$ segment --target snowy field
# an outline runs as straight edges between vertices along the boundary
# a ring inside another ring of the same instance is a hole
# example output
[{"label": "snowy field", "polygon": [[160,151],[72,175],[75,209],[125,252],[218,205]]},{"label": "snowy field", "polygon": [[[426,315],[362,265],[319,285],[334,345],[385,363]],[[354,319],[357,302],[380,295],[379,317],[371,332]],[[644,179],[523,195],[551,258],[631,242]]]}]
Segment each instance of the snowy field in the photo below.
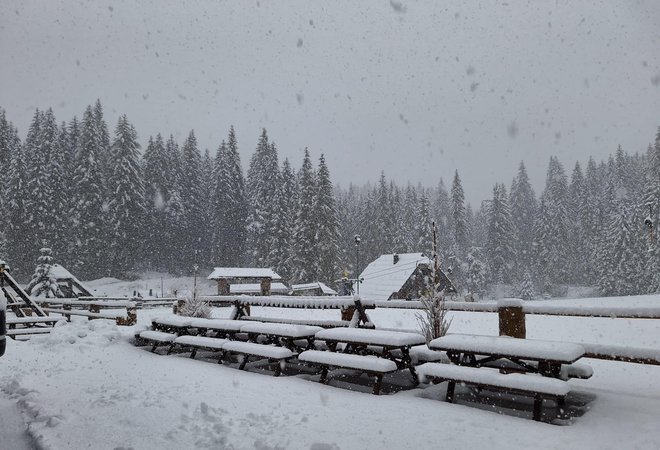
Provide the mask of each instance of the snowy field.
[{"label": "snowy field", "polygon": [[[67,449],[190,449],[194,448],[235,449],[392,449],[531,448],[656,449],[660,440],[660,386],[660,367],[603,361],[587,360],[595,372],[590,380],[570,380],[576,395],[584,401],[584,413],[559,426],[531,421],[528,412],[519,413],[506,409],[460,401],[457,405],[443,402],[445,385],[407,389],[379,396],[371,396],[369,386],[357,386],[336,380],[324,387],[313,373],[298,373],[275,378],[257,366],[248,366],[248,371],[238,371],[233,364],[218,365],[210,358],[189,359],[187,354],[161,356],[133,346],[129,341],[136,329],[144,328],[153,316],[166,313],[166,309],[138,311],[139,322],[136,327],[117,327],[109,321],[87,321],[82,318],[57,327],[50,336],[34,337],[30,342],[9,342],[6,355],[0,359],[0,412],[3,450],[28,448]],[[591,319],[527,316],[528,337],[535,338],[660,348],[660,320]],[[450,332],[497,335],[497,314],[454,313]],[[379,309],[369,313],[378,327],[415,328],[414,310]],[[110,295],[129,294],[123,290],[160,288],[159,276],[151,280],[125,283],[105,279],[90,285]],[[254,308],[253,315],[338,319],[338,311],[314,311]],[[556,300],[565,304],[617,304],[660,305],[660,295],[612,299]],[[164,288],[190,286],[189,279],[167,280]],[[20,416],[28,426],[26,436],[19,436]],[[213,314],[221,318],[228,311],[217,308]]]}]

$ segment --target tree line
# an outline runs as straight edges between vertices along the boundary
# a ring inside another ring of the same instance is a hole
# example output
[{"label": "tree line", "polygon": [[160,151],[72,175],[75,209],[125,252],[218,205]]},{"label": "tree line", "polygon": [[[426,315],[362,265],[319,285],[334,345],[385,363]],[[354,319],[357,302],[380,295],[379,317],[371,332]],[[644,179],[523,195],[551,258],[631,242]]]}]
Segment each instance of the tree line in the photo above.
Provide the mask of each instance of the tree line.
[{"label": "tree line", "polygon": [[[52,247],[55,259],[85,280],[105,276],[125,277],[147,269],[189,274],[193,266],[271,266],[289,282],[334,281],[346,270],[354,275],[382,253],[431,252],[431,223],[436,222],[442,267],[462,291],[485,295],[505,288],[503,294],[532,298],[548,295],[561,295],[568,285],[597,286],[603,295],[625,295],[660,291],[660,252],[657,239],[652,240],[650,224],[657,226],[660,201],[660,132],[644,154],[629,154],[620,147],[605,161],[588,160],[585,168],[576,163],[570,177],[556,156],[549,160],[545,189],[537,197],[522,162],[511,184],[496,183],[491,198],[474,208],[466,201],[458,171],[448,188],[441,179],[436,186],[411,185],[399,186],[382,175],[376,185],[334,187],[323,154],[315,168],[307,149],[301,167],[295,170],[287,159],[280,162],[276,145],[263,129],[245,172],[242,167],[233,126],[215,151],[200,151],[193,130],[181,144],[172,136],[152,135],[142,150],[135,129],[126,116],[121,116],[110,134],[100,101],[87,107],[81,118],[58,124],[51,109],[36,111],[24,141],[0,108],[0,169],[4,175],[0,184],[0,258],[7,260],[22,279],[30,275],[41,246]],[[361,235],[360,261],[356,261],[355,235]]]}]

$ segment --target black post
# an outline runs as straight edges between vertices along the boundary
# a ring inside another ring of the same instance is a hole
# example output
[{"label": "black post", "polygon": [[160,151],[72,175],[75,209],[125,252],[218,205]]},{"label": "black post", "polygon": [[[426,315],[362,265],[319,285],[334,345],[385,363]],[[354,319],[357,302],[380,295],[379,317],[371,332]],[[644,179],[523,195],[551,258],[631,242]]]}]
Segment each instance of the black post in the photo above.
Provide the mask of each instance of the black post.
[{"label": "black post", "polygon": [[358,296],[359,294],[359,290],[360,282],[358,270],[359,270],[359,247],[361,240],[360,236],[359,235],[355,235],[354,239],[356,248],[356,274],[357,292]]}]

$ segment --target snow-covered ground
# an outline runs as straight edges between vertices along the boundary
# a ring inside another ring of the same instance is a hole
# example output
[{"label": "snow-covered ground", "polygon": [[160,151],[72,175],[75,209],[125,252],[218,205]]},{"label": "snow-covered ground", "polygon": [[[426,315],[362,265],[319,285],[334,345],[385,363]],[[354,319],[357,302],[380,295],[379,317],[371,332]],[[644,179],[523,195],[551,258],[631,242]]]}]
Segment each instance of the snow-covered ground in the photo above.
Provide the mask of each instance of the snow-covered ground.
[{"label": "snow-covered ground", "polygon": [[[207,359],[191,360],[184,354],[161,356],[133,346],[129,341],[136,328],[147,326],[151,318],[168,310],[140,310],[138,327],[117,327],[109,321],[87,321],[82,318],[57,327],[51,335],[36,337],[28,342],[9,342],[6,355],[0,359],[0,419],[16,420],[15,406],[21,411],[32,443],[48,449],[180,449],[203,448],[265,449],[368,449],[551,448],[656,448],[660,439],[660,386],[660,367],[592,360],[587,361],[596,372],[591,379],[569,381],[588,410],[565,426],[533,422],[525,412],[518,417],[510,410],[493,413],[488,403],[477,406],[470,403],[448,404],[443,401],[445,385],[413,389],[373,397],[367,389],[336,381],[327,386],[318,383],[318,376],[305,373],[274,378],[254,367],[242,372],[229,365],[218,365]],[[660,320],[527,317],[527,337],[660,348]],[[497,315],[482,313],[454,313],[451,331],[497,335]],[[381,309],[369,312],[378,327],[415,328],[414,310]],[[255,308],[253,314],[294,317],[338,318],[338,310],[314,311]],[[561,300],[562,304],[610,304],[623,301],[647,306],[660,304],[660,295],[614,299]],[[0,427],[2,449],[29,448],[30,440],[24,439],[16,425]],[[129,295],[130,284],[104,281],[90,284],[110,295]],[[134,282],[155,289],[161,285],[157,276],[151,280]],[[189,278],[165,283],[187,287]],[[213,313],[221,318],[227,310],[216,309]],[[205,293],[213,293],[213,286],[206,286]]]}]

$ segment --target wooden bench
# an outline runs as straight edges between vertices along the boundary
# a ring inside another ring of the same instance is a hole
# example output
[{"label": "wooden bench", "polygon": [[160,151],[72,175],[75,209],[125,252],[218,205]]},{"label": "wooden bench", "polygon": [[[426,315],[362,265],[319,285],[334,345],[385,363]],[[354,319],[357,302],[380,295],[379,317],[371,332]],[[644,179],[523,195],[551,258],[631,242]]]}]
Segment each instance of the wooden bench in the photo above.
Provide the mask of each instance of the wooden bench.
[{"label": "wooden bench", "polygon": [[220,351],[221,355],[218,362],[222,362],[223,350],[223,345],[230,341],[228,339],[200,336],[193,336],[188,335],[184,336],[180,336],[175,338],[173,342],[175,346],[188,347],[192,349],[190,358],[194,359],[198,350]]},{"label": "wooden bench", "polygon": [[[593,375],[593,368],[587,364],[579,363],[573,363],[571,364],[563,364],[557,377],[558,379],[566,381],[569,379],[590,379]],[[521,373],[520,366],[508,360],[499,359],[501,360],[491,361],[482,365],[485,367],[500,369],[500,373]],[[538,361],[524,361],[524,363],[538,371]]]},{"label": "wooden bench", "polygon": [[142,342],[152,343],[153,344],[151,352],[155,352],[158,346],[163,345],[170,345],[166,354],[170,354],[173,348],[174,344],[174,340],[178,337],[176,334],[159,331],[150,330],[146,330],[140,332],[136,334],[136,344],[138,345]]},{"label": "wooden bench", "polygon": [[190,328],[196,329],[199,334],[203,335],[209,332],[215,333],[215,337],[231,338],[233,339],[238,332],[239,334],[241,327],[246,323],[238,320],[226,319],[214,319],[196,318],[190,321]]},{"label": "wooden bench", "polygon": [[152,320],[152,330],[161,331],[178,334],[187,334],[187,331],[194,319],[190,317],[177,316],[177,315],[172,314],[170,315],[157,317]]},{"label": "wooden bench", "polygon": [[473,385],[479,388],[502,391],[513,394],[532,395],[534,399],[533,419],[537,421],[541,419],[543,399],[552,399],[556,401],[558,408],[562,408],[566,396],[570,390],[570,385],[562,380],[535,375],[525,375],[516,373],[510,374],[502,374],[496,369],[461,366],[439,363],[426,363],[416,367],[422,383],[430,381],[434,383],[448,382],[446,400],[450,403],[454,401],[455,383],[463,383]]},{"label": "wooden bench", "polygon": [[[314,348],[314,341],[316,333],[324,329],[317,326],[297,325],[278,323],[270,323],[256,322],[254,323],[245,323],[241,326],[240,331],[248,335],[248,339],[252,342],[256,342],[260,336],[264,338],[266,343],[279,345],[287,348],[294,352],[298,352],[299,347],[309,350]],[[295,341],[301,341],[302,343]]]},{"label": "wooden bench", "polygon": [[298,354],[298,360],[310,364],[321,367],[322,370],[320,379],[320,383],[327,384],[327,377],[329,369],[338,368],[357,370],[374,377],[373,394],[378,395],[380,391],[382,380],[384,374],[394,372],[398,370],[397,364],[393,361],[375,356],[369,355],[361,355],[323,351],[313,350],[308,350]]},{"label": "wooden bench", "polygon": [[239,370],[243,370],[248,362],[250,356],[256,356],[263,359],[267,359],[269,363],[277,363],[275,366],[274,376],[279,376],[283,369],[286,361],[296,356],[294,352],[286,348],[268,345],[264,345],[250,342],[229,341],[222,345],[222,350],[228,353],[241,354],[243,358],[239,365]]}]

